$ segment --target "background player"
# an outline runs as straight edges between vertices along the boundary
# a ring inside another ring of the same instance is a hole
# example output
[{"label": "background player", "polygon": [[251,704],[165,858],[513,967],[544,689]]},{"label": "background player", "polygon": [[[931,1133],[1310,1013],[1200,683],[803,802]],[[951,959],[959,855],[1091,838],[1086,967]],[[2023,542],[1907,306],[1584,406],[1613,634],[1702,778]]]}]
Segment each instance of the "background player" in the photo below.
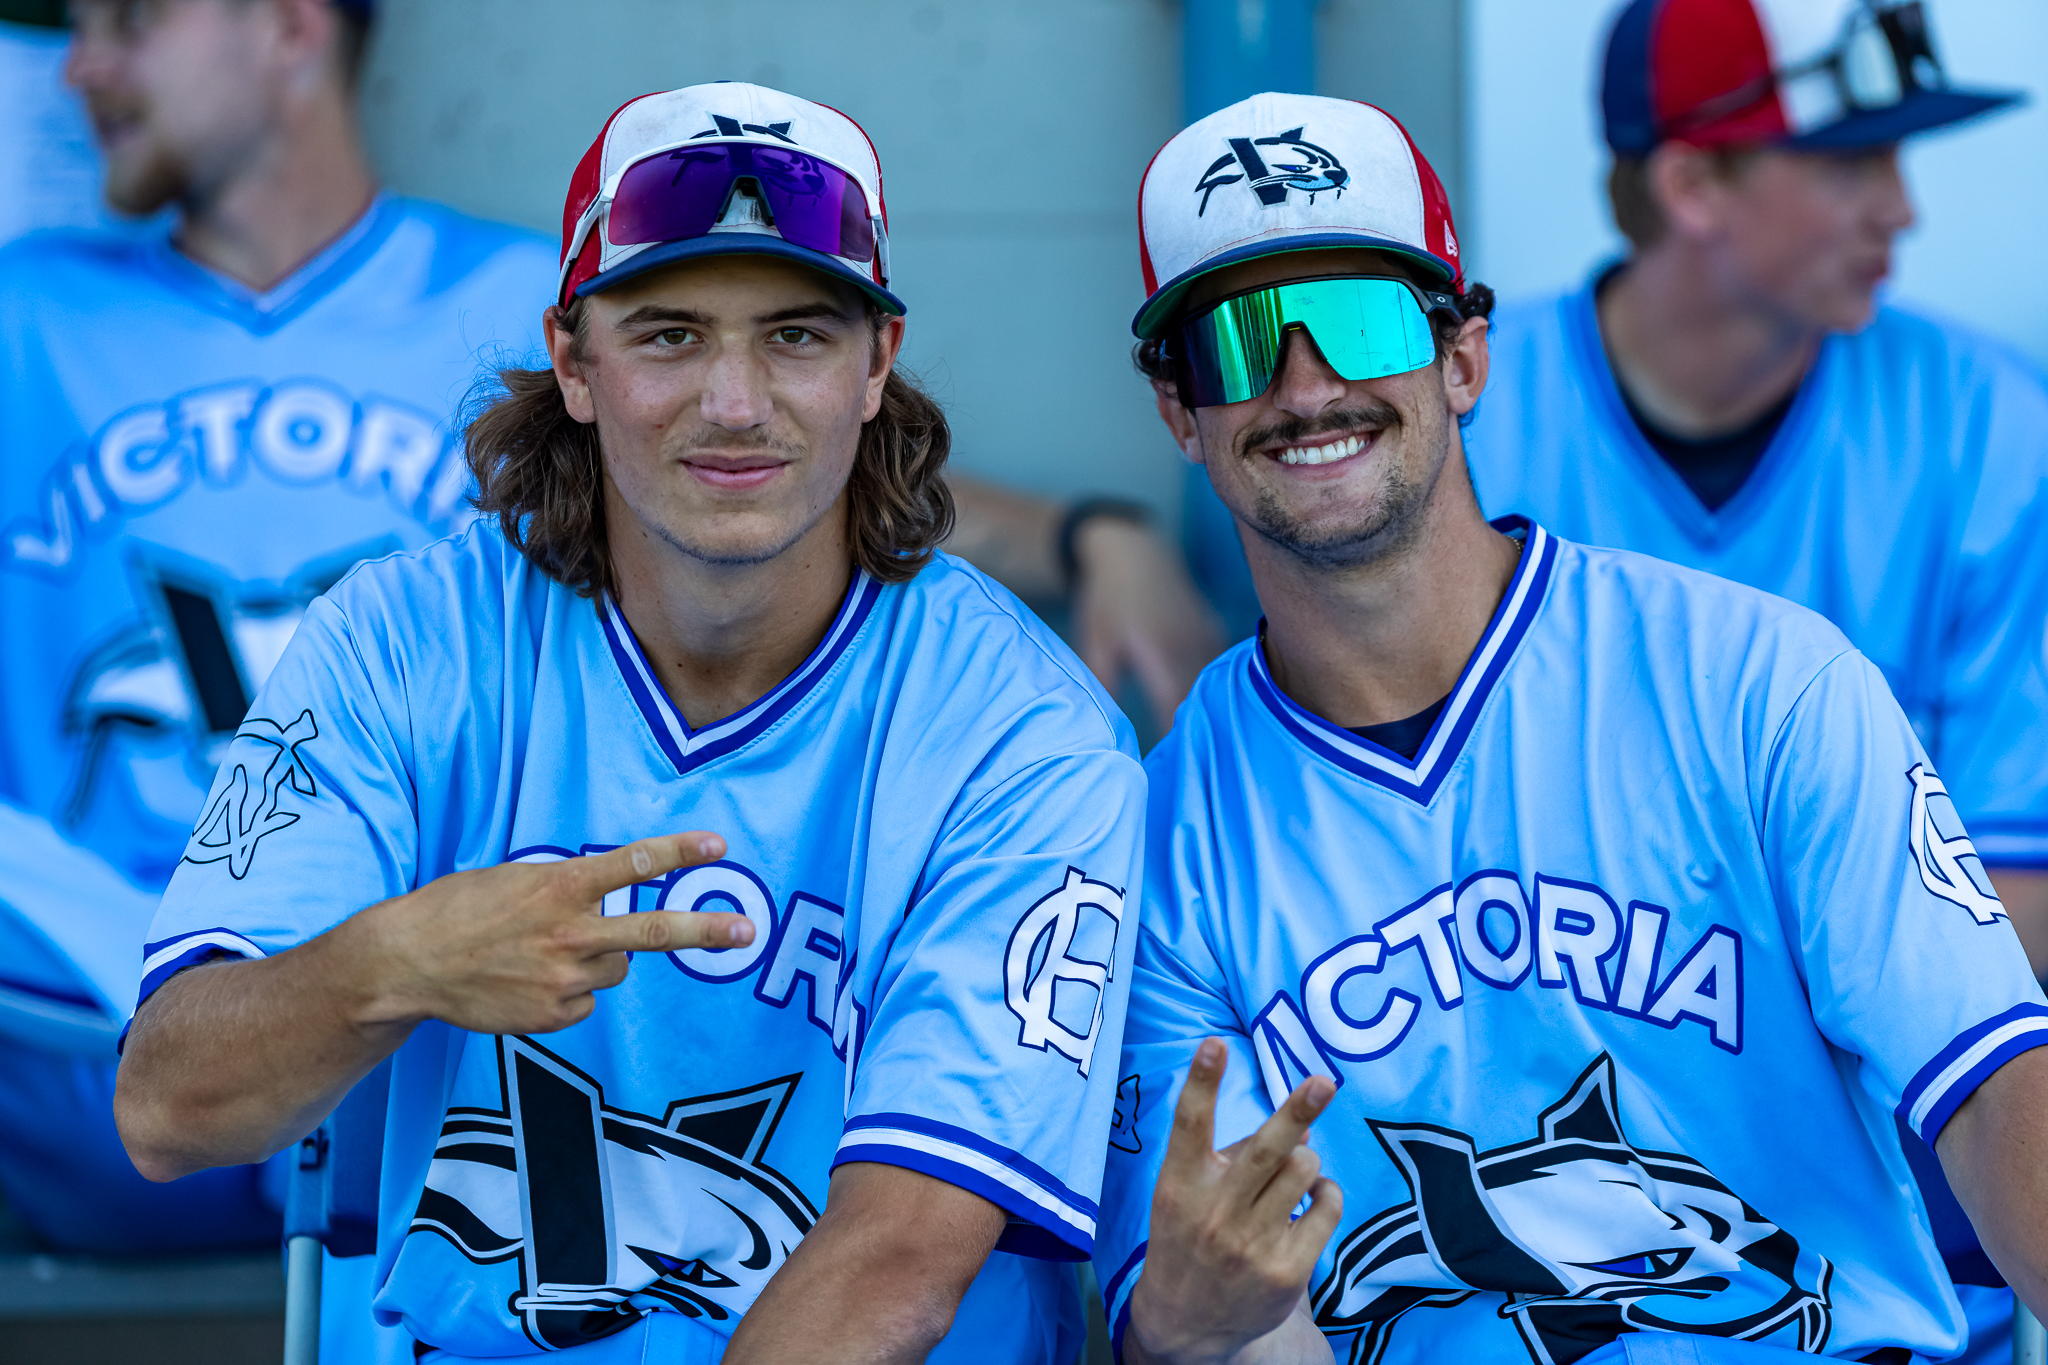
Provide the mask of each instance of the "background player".
[{"label": "background player", "polygon": [[[1938,1147],[1994,1255],[2028,1297],[2048,1295],[2048,1178],[2028,1149],[2048,1110],[2048,1009],[1935,774],[1878,672],[1821,618],[1772,596],[1650,559],[1571,545],[1522,518],[1486,523],[1466,479],[1458,425],[1487,383],[1485,297],[1462,284],[1442,188],[1396,123],[1368,105],[1266,94],[1195,123],[1158,154],[1140,192],[1149,297],[1135,330],[1160,342],[1159,411],[1239,521],[1267,626],[1208,670],[1153,757],[1147,890],[1099,1264],[1127,1359],[1380,1361],[1619,1361],[1623,1334],[1688,1333],[1696,1359],[1752,1359],[1759,1344],[1878,1362],[1952,1354],[1964,1324],[1908,1181],[1890,1110]],[[1275,135],[1314,145],[1334,171],[1262,196],[1247,177],[1212,185],[1218,163]],[[1320,1110],[1316,1154],[1298,1144]]]},{"label": "background player", "polygon": [[202,817],[161,910],[118,1094],[122,1132],[143,1171],[160,1178],[272,1151],[301,1133],[394,1048],[377,1308],[453,1360],[576,1348],[587,1361],[717,1359],[770,1361],[921,1360],[960,1315],[936,1360],[1066,1361],[1079,1345],[1068,1261],[1089,1253],[1132,943],[1119,924],[1136,873],[1143,784],[1128,726],[1059,641],[982,576],[932,552],[948,525],[943,415],[892,369],[902,339],[874,152],[861,128],[837,112],[754,85],[722,82],[641,98],[615,112],[573,177],[565,215],[561,307],[547,314],[552,371],[506,371],[509,392],[468,431],[483,506],[498,516],[428,550],[366,565],[315,604],[228,753],[214,791],[222,824]]},{"label": "background player", "polygon": [[86,99],[105,155],[107,198],[127,214],[174,211],[158,230],[42,233],[0,251],[0,576],[0,814],[8,848],[0,882],[0,1190],[29,1225],[56,1247],[126,1254],[277,1241],[280,1219],[253,1169],[211,1172],[167,1187],[145,1183],[122,1152],[111,1115],[116,1033],[133,1006],[146,923],[190,832],[221,754],[309,601],[360,558],[420,544],[463,523],[470,480],[447,420],[478,374],[478,354],[539,349],[535,320],[553,288],[553,257],[530,236],[378,192],[356,131],[354,86],[370,8],[308,0],[76,0],[69,76]]},{"label": "background player", "polygon": [[1648,553],[1786,596],[1826,615],[1879,667],[1943,773],[2040,975],[2048,965],[2048,671],[2039,642],[2048,621],[2048,545],[2029,530],[2048,506],[2048,390],[2032,367],[1998,342],[1876,302],[1895,238],[1914,218],[1897,159],[1901,139],[2013,104],[2017,96],[1949,88],[1936,60],[1922,5],[1818,0],[1729,6],[1714,0],[1635,0],[1619,12],[1607,46],[1602,92],[1614,217],[1634,249],[1574,294],[1500,310],[1491,339],[1496,379],[1468,435],[1473,481],[1489,513],[1528,513],[1568,538]]}]

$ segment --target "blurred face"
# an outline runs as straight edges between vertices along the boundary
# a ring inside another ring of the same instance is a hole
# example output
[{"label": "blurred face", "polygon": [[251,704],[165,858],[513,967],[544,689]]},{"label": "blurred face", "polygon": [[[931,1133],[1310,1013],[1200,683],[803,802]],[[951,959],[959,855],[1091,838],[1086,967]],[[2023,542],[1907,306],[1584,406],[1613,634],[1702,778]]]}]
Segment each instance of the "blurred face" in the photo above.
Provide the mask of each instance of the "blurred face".
[{"label": "blurred face", "polygon": [[1794,326],[1829,331],[1853,331],[1867,324],[1874,313],[1876,288],[1890,271],[1892,240],[1913,222],[1914,214],[1893,147],[1856,153],[1829,154],[1766,149],[1728,175],[1707,174],[1692,185],[1681,175],[1670,215],[1675,225],[1708,243],[1720,285],[1735,298],[1778,314]]},{"label": "blurred face", "polygon": [[281,87],[279,27],[274,6],[242,0],[72,0],[73,34],[66,77],[85,100],[106,165],[106,198],[117,210],[139,214],[205,194],[243,164],[275,124]]},{"label": "blurred face", "polygon": [[874,416],[903,335],[900,318],[871,329],[859,290],[796,263],[760,256],[723,256],[677,264],[590,297],[579,346],[549,313],[549,347],[571,416],[598,425],[605,466],[608,526],[615,554],[631,554],[630,536],[643,535],[704,564],[741,566],[772,561],[819,527],[843,527],[842,503],[863,423]]},{"label": "blurred face", "polygon": [[[1265,541],[1308,565],[1339,569],[1367,564],[1413,544],[1452,452],[1456,418],[1476,403],[1486,377],[1485,321],[1468,321],[1453,352],[1438,363],[1402,374],[1349,382],[1330,368],[1306,331],[1289,331],[1280,369],[1266,392],[1245,402],[1186,410],[1167,387],[1159,392],[1159,410],[1189,458],[1204,465],[1222,501]],[[1389,259],[1367,250],[1340,249],[1265,257],[1206,278],[1188,310],[1251,288],[1339,274],[1399,275]]]}]

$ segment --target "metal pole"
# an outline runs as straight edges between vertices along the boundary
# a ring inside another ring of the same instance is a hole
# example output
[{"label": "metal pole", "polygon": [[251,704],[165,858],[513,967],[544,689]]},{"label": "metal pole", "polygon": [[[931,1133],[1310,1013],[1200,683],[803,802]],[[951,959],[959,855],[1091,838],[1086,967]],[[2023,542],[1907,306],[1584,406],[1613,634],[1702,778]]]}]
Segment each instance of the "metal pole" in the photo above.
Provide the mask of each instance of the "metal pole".
[{"label": "metal pole", "polygon": [[2013,1357],[2014,1365],[2048,1365],[2048,1333],[2044,1333],[2044,1326],[2015,1295],[2014,1306]]},{"label": "metal pole", "polygon": [[297,1235],[287,1240],[287,1287],[283,1365],[318,1365],[319,1354],[323,1246],[318,1239],[310,1235]]}]

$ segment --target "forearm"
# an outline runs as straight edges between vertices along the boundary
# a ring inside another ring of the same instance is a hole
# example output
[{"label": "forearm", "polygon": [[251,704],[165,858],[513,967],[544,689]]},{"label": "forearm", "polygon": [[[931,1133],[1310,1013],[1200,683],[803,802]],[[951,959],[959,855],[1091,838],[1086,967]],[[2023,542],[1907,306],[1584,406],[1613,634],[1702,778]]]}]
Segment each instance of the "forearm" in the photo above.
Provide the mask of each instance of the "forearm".
[{"label": "forearm", "polygon": [[1006,1217],[996,1206],[956,1187],[903,1168],[851,1162],[835,1171],[827,1209],[745,1316],[724,1357],[727,1365],[838,1365],[842,1362],[921,1362],[949,1330],[956,1308],[1001,1233]]},{"label": "forearm", "polygon": [[1122,1357],[1126,1365],[1329,1365],[1335,1358],[1325,1335],[1315,1327],[1306,1296],[1280,1326],[1224,1356],[1148,1351],[1139,1331],[1127,1329],[1123,1343]]},{"label": "forearm", "polygon": [[1063,511],[1059,504],[956,475],[948,480],[955,499],[956,522],[945,548],[975,565],[1022,597],[1040,601],[1056,599],[1067,591],[1055,544]]},{"label": "forearm", "polygon": [[208,1167],[260,1160],[310,1131],[366,1073],[404,1041],[414,1022],[378,1017],[377,1001],[360,983],[366,980],[360,934],[345,933],[347,925],[275,957],[197,967],[166,982],[137,1013],[118,1073],[114,1107],[123,1142],[139,1171],[151,1180],[170,1180]]},{"label": "forearm", "polygon": [[1937,1151],[1956,1194],[1969,1216],[1987,1253],[2021,1299],[2039,1314],[2048,1313],[2048,1049],[2035,1049],[2012,1059],[1987,1079],[1954,1114],[1937,1139]]},{"label": "forearm", "polygon": [[2027,954],[2030,966],[2037,978],[2048,975],[2048,872],[2030,869],[1998,868],[1989,872],[1993,886]]}]

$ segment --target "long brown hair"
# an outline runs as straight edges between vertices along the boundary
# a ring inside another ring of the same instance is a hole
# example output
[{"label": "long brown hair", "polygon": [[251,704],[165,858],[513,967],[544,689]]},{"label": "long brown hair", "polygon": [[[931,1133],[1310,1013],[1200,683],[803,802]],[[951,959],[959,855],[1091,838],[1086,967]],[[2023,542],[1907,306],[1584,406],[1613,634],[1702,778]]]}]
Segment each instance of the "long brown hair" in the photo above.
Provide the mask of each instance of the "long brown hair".
[{"label": "long brown hair", "polygon": [[[587,597],[617,588],[606,533],[601,445],[598,429],[569,415],[553,369],[499,368],[498,393],[487,398],[465,429],[465,455],[478,483],[474,504],[482,514],[495,516],[505,537],[544,573]],[[862,426],[847,489],[849,532],[856,564],[881,582],[903,582],[913,577],[952,530],[955,505],[942,473],[950,451],[950,430],[941,407],[903,372],[893,369],[885,381],[879,412]],[[580,349],[586,310],[583,299],[555,312],[558,325]],[[872,307],[867,317],[877,333],[885,317]]]}]

